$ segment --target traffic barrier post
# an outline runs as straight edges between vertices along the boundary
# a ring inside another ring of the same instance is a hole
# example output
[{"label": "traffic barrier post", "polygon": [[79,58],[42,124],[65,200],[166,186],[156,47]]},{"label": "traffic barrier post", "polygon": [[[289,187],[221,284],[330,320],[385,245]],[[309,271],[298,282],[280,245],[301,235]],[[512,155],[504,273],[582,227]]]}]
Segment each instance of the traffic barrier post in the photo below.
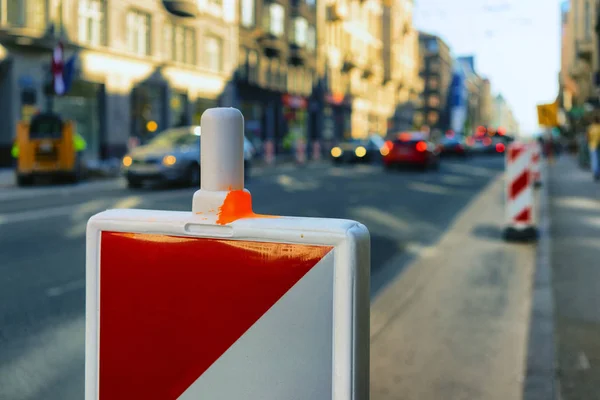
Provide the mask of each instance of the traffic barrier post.
[{"label": "traffic barrier post", "polygon": [[531,164],[533,184],[536,189],[542,186],[541,165],[541,147],[539,143],[535,141],[530,143],[531,149],[531,157],[532,155]]},{"label": "traffic barrier post", "polygon": [[150,400],[201,399],[205,400],[228,399],[263,400],[304,399],[367,400],[369,396],[369,364],[370,244],[368,231],[363,224],[349,220],[261,215],[253,212],[250,192],[244,188],[243,137],[243,117],[236,108],[214,108],[206,111],[201,117],[201,188],[193,195],[191,212],[116,209],[97,214],[88,221],[86,259],[86,331],[85,400],[145,399]]},{"label": "traffic barrier post", "polygon": [[535,215],[533,184],[533,177],[531,167],[532,151],[532,147],[526,144],[519,142],[512,142],[507,149],[505,159],[506,198],[505,205],[506,209],[507,225],[504,231],[504,238],[508,241],[529,241],[537,239],[538,232],[535,223]]}]

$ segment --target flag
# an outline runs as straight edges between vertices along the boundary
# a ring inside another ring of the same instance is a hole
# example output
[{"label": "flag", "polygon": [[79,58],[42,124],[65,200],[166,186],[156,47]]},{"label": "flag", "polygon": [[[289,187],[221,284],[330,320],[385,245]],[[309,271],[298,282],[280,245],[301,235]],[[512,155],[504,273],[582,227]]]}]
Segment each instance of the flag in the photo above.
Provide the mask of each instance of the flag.
[{"label": "flag", "polygon": [[74,76],[75,66],[75,64],[77,57],[76,53],[69,58],[69,60],[65,63],[63,73],[63,79],[65,88],[64,93],[66,93],[70,90]]}]

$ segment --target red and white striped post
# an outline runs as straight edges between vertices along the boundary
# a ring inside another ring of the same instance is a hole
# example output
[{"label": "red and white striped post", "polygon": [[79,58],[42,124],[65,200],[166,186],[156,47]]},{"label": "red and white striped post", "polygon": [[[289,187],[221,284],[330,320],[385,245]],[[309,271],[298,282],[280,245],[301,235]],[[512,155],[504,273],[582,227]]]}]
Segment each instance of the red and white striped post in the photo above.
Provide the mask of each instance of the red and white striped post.
[{"label": "red and white striped post", "polygon": [[532,156],[531,161],[532,175],[533,183],[534,187],[541,187],[542,183],[541,172],[541,147],[537,141],[534,141],[530,143],[531,148],[531,152]]},{"label": "red and white striped post", "polygon": [[537,238],[538,232],[534,220],[535,209],[534,204],[533,177],[531,166],[532,156],[532,147],[520,142],[513,142],[508,147],[506,154],[506,169],[505,176],[507,188],[506,189],[506,209],[507,225],[504,232],[504,238],[508,241],[531,241]]}]

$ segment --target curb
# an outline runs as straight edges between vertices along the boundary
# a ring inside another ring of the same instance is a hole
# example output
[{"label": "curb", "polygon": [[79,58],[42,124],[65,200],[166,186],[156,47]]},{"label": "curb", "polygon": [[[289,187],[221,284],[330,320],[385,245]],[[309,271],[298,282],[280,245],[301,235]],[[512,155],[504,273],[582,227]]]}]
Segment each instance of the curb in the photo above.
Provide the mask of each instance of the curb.
[{"label": "curb", "polygon": [[551,225],[549,193],[549,167],[546,163],[545,168],[545,183],[540,189],[539,239],[536,250],[536,265],[534,275],[534,281],[532,289],[532,307],[530,317],[526,375],[523,390],[523,400],[556,400],[560,398],[556,376],[556,371],[554,317],[554,302],[552,284],[551,243],[550,229]]}]

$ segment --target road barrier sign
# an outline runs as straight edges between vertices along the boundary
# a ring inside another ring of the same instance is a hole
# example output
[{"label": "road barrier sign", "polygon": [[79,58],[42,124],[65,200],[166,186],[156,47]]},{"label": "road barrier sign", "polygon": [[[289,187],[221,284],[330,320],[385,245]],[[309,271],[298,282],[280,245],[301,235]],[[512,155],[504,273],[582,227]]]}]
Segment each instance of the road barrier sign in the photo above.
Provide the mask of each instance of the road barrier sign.
[{"label": "road barrier sign", "polygon": [[531,148],[531,157],[532,155],[531,164],[532,176],[534,187],[539,187],[542,185],[541,170],[541,148],[540,144],[536,141],[532,141],[530,144]]},{"label": "road barrier sign", "polygon": [[243,160],[243,118],[238,110],[230,108],[208,109],[202,116],[201,187],[194,195],[191,212],[136,210],[110,210],[93,216],[88,223],[87,237],[86,328],[86,400],[118,399],[244,399],[257,400],[306,399],[359,400],[369,398],[369,233],[362,224],[348,220],[282,217],[255,214],[252,210],[251,195],[244,187]]},{"label": "road barrier sign", "polygon": [[532,160],[532,146],[519,142],[510,143],[506,152],[506,165],[505,176],[507,188],[506,189],[506,203],[507,225],[504,232],[505,239],[509,241],[529,241],[537,238],[537,231],[534,221],[534,215],[535,211],[534,206],[533,179],[531,166]]}]

